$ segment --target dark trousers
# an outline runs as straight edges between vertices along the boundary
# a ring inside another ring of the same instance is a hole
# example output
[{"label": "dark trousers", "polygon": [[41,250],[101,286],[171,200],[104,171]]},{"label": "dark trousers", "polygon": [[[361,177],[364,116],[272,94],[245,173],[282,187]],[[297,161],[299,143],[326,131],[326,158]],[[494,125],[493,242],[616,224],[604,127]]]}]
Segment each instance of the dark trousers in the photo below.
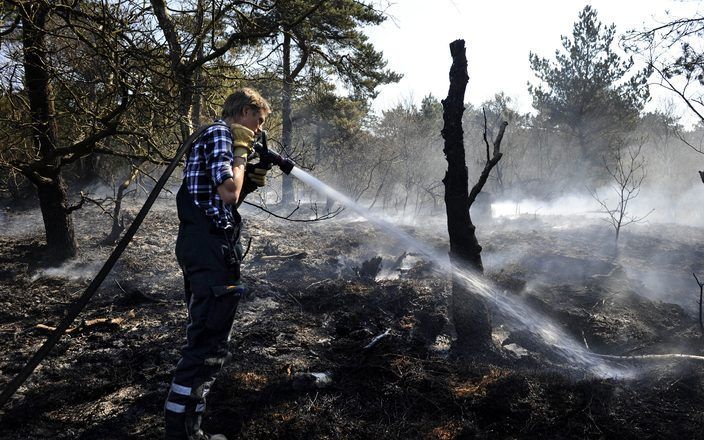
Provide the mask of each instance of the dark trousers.
[{"label": "dark trousers", "polygon": [[243,288],[238,284],[223,286],[207,286],[191,284],[186,277],[185,285],[188,308],[188,323],[186,333],[186,344],[182,347],[181,356],[176,368],[165,409],[177,413],[196,412],[200,413],[205,410],[205,399],[216,375],[230,356],[227,345],[236,310]]},{"label": "dark trousers", "polygon": [[[186,331],[186,343],[181,350],[181,358],[178,363],[165,405],[168,434],[169,426],[183,426],[181,420],[185,420],[185,430],[199,429],[199,416],[205,409],[206,397],[217,374],[230,356],[227,347],[238,303],[244,292],[244,286],[240,283],[239,263],[241,253],[238,243],[238,235],[212,228],[205,217],[192,205],[183,206],[185,202],[180,191],[177,199],[181,221],[176,246],[176,255],[183,272],[185,296],[188,309],[188,319]],[[198,419],[197,423],[188,421]]]}]

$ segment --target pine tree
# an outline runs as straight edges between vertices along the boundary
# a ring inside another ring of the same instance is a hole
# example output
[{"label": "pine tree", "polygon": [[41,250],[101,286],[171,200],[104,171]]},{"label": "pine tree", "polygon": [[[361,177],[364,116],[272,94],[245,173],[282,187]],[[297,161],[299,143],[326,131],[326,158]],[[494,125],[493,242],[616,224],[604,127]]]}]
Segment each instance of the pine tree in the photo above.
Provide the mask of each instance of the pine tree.
[{"label": "pine tree", "polygon": [[598,20],[597,13],[591,6],[587,6],[580,12],[578,20],[574,24],[571,38],[562,36],[562,50],[557,50],[554,62],[530,53],[531,68],[542,84],[528,86],[533,98],[533,106],[546,117],[551,125],[567,136],[566,140],[575,150],[576,163],[586,171],[599,175],[603,167],[602,159],[621,144],[624,136],[636,126],[640,112],[649,97],[647,78],[650,73],[647,69],[628,76],[634,64],[632,59],[624,59],[614,51],[615,25],[606,26]]},{"label": "pine tree", "polygon": [[[281,139],[284,150],[292,150],[294,122],[292,114],[293,101],[304,98],[321,81],[331,83],[339,82],[345,86],[356,101],[376,97],[376,88],[380,85],[398,81],[401,76],[387,69],[383,54],[376,50],[362,31],[362,26],[377,25],[385,20],[386,16],[368,3],[355,0],[342,0],[313,2],[309,0],[276,0],[274,4],[279,32],[274,35],[270,43],[273,49],[271,58],[277,66],[281,79],[282,131]],[[293,181],[285,176],[283,181],[282,204],[289,204],[294,202]]]}]

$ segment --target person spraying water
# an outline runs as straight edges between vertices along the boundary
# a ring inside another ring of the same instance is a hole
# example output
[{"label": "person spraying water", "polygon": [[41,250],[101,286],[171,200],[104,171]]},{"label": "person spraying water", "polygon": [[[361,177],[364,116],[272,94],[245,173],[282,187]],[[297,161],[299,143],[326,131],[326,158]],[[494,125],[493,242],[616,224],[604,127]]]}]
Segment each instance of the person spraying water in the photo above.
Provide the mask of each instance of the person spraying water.
[{"label": "person spraying water", "polygon": [[[479,274],[452,266],[447,255],[434,251],[432,247],[418,240],[300,168],[291,160],[268,148],[266,136],[263,132],[261,138],[251,146],[260,159],[258,164],[246,164],[250,171],[250,179],[258,181],[257,186],[264,186],[266,172],[275,165],[285,173],[295,177],[321,194],[335,200],[428,259],[441,274],[453,274],[475,292],[495,304],[498,310],[542,339],[576,368],[580,368],[600,377],[626,378],[634,376],[636,369],[614,368],[605,359],[663,360],[682,359],[704,360],[704,356],[677,354],[626,356],[609,356],[593,353],[578,343],[546,317],[538,313],[519,300],[501,294],[484,278]],[[0,408],[4,406],[46,356],[94,295],[132,239],[170,176],[199,133],[198,131],[183,142],[135,218],[99,272],[79,298],[67,310],[63,319],[52,334],[0,394]]]}]

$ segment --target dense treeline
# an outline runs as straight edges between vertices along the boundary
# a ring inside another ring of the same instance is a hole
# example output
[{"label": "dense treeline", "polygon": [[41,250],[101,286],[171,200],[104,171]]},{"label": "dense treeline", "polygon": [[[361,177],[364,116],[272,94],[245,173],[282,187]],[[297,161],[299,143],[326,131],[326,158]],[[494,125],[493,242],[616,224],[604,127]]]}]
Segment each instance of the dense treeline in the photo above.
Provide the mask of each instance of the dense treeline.
[{"label": "dense treeline", "polygon": [[[11,0],[1,4],[0,74],[0,187],[3,197],[20,200],[37,193],[45,224],[48,244],[61,259],[77,253],[70,214],[82,201],[79,191],[98,179],[112,186],[166,163],[181,140],[198,125],[217,116],[224,97],[235,87],[254,86],[268,96],[275,110],[267,127],[278,148],[315,174],[341,188],[365,205],[409,216],[435,211],[443,204],[442,105],[437,97],[427,96],[420,104],[402,103],[375,116],[370,104],[381,85],[397,82],[401,74],[387,70],[384,56],[370,44],[362,28],[383,22],[386,18],[379,2],[354,0],[166,1],[118,0],[29,1]],[[682,146],[683,140],[697,146],[704,126],[685,131],[672,111],[643,113],[648,98],[648,79],[655,72],[667,79],[677,75],[702,76],[690,45],[668,70],[652,61],[641,71],[618,50],[614,27],[601,24],[593,8],[584,8],[554,59],[531,53],[530,61],[539,83],[527,85],[534,100],[534,113],[522,114],[514,108],[510,98],[501,93],[479,107],[468,105],[463,117],[470,175],[482,169],[487,158],[483,135],[491,140],[500,119],[510,124],[503,146],[504,158],[495,169],[486,188],[495,198],[554,198],[567,193],[607,185],[622,151],[636,147],[646,162],[647,176],[643,186],[652,185],[662,194],[682,194],[699,178],[691,169],[697,153]],[[314,197],[310,190],[296,186],[293,180],[274,179],[262,201],[287,205]],[[650,34],[630,36],[635,51]]]}]

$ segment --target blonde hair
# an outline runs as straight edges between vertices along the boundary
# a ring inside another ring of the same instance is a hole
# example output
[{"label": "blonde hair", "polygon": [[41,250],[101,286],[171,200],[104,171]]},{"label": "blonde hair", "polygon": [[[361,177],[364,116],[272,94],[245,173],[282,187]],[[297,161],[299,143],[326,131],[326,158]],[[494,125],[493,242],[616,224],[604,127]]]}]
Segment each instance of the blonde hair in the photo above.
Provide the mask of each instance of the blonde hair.
[{"label": "blonde hair", "polygon": [[271,113],[271,108],[268,102],[255,90],[251,88],[243,88],[238,89],[227,97],[223,105],[222,112],[222,118],[235,117],[240,115],[246,107],[254,108],[262,112],[265,116]]}]

